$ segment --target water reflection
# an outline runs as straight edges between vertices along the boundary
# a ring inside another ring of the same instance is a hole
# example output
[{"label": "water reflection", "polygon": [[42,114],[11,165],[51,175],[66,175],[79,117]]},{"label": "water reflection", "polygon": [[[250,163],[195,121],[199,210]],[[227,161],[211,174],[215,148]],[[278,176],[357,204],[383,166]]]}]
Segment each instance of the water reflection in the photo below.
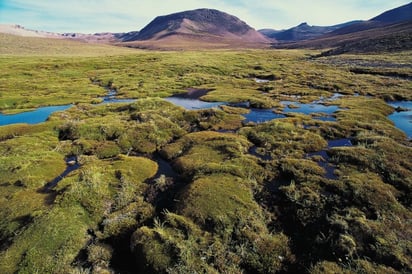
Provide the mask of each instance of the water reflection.
[{"label": "water reflection", "polygon": [[271,81],[269,79],[255,78],[254,79],[256,83],[266,83]]},{"label": "water reflection", "polygon": [[403,131],[404,131],[408,138],[408,139],[412,139],[412,101],[401,101],[397,102],[391,102],[388,104],[397,109],[400,111],[396,111],[390,115],[389,114],[389,119],[394,122],[395,126]]},{"label": "water reflection", "polygon": [[221,105],[224,105],[226,103],[218,102],[205,102],[197,99],[185,98],[178,97],[174,96],[170,97],[168,97],[164,99],[178,106],[184,107],[186,109],[190,110],[203,109],[207,109],[217,107]]},{"label": "water reflection", "polygon": [[246,123],[250,122],[261,123],[275,119],[283,118],[287,117],[283,114],[280,114],[273,112],[273,109],[250,109],[250,113],[242,115],[245,117],[244,123],[245,122]]},{"label": "water reflection", "polygon": [[54,106],[42,107],[35,110],[14,114],[0,114],[0,126],[12,124],[22,123],[33,124],[37,124],[46,121],[51,114],[57,111],[63,111],[71,107],[73,105],[64,105],[62,106]]},{"label": "water reflection", "polygon": [[281,101],[282,105],[284,105],[285,106],[283,112],[286,113],[300,113],[308,115],[316,113],[325,114],[327,115],[325,116],[317,116],[313,118],[316,119],[327,121],[333,121],[337,120],[333,117],[329,115],[331,115],[338,110],[339,110],[339,106],[333,105],[328,106],[317,102],[314,102],[306,104],[292,101]]}]

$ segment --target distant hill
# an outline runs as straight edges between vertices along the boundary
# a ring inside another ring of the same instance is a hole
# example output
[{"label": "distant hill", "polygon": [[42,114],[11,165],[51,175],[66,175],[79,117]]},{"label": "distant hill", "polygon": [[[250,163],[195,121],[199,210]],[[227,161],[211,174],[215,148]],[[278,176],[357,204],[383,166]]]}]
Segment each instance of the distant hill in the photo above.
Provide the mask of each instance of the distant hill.
[{"label": "distant hill", "polygon": [[106,32],[106,33],[85,34],[81,33],[58,33],[27,29],[20,25],[14,24],[0,24],[0,33],[13,35],[17,36],[28,37],[47,38],[64,39],[74,40],[86,42],[103,43],[108,43],[116,41],[128,34],[119,34]]},{"label": "distant hill", "polygon": [[353,33],[373,29],[387,26],[392,24],[396,24],[401,22],[412,21],[412,2],[408,4],[385,12],[367,21],[363,21],[347,26],[338,29],[332,32],[331,35],[339,35]]},{"label": "distant hill", "polygon": [[49,38],[60,38],[60,34],[49,32],[33,30],[27,29],[20,25],[16,24],[0,24],[0,33],[9,34],[19,36],[28,37]]},{"label": "distant hill", "polygon": [[346,23],[330,26],[309,26],[306,22],[299,25],[295,27],[285,30],[277,30],[267,29],[259,30],[259,32],[266,36],[270,38],[275,39],[280,42],[292,42],[312,39],[323,35],[331,32],[340,28],[348,26],[362,21],[352,21]]},{"label": "distant hill", "polygon": [[311,40],[302,41],[298,41],[294,43],[290,43],[274,45],[274,47],[289,48],[314,48],[319,49],[334,48],[325,52],[324,55],[347,53],[374,52],[405,50],[412,50],[412,3],[387,11],[367,21],[362,21],[342,27]]},{"label": "distant hill", "polygon": [[213,9],[198,9],[196,10],[186,11],[157,17],[139,32],[134,35],[122,38],[123,41],[128,42],[145,41],[169,43],[178,43],[182,42],[187,43],[193,42],[200,43],[248,43],[268,43],[273,41],[260,33],[235,16]]},{"label": "distant hill", "polygon": [[385,12],[371,19],[370,21],[375,21],[389,23],[397,23],[405,21],[409,21],[412,20],[412,2],[410,3],[405,5]]}]

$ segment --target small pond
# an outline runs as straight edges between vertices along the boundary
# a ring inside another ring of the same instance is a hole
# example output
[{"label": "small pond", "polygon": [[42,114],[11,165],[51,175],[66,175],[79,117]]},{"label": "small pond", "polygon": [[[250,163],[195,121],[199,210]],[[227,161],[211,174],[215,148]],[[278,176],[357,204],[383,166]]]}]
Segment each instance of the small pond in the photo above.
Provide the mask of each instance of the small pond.
[{"label": "small pond", "polygon": [[226,104],[222,102],[210,102],[200,101],[202,100],[198,99],[212,90],[206,89],[189,89],[189,91],[185,93],[180,94],[176,94],[172,96],[165,98],[165,100],[174,104],[178,106],[184,107],[186,109],[190,110],[203,109],[207,109],[217,107],[221,105],[222,105]]},{"label": "small pond", "polygon": [[[0,114],[0,126],[22,123],[33,124],[37,124],[46,121],[51,114],[58,111],[63,111],[71,107],[73,105],[69,105],[53,106],[41,107],[34,110],[15,114]],[[102,97],[103,101],[98,104],[121,103],[130,103],[135,101],[135,99],[116,99],[116,90],[108,90],[108,94],[106,96]]]},{"label": "small pond", "polygon": [[168,97],[164,99],[178,106],[184,107],[186,109],[190,110],[203,109],[207,109],[217,107],[225,104],[221,102],[205,102],[198,99],[184,98],[179,97],[175,96],[171,96],[173,97]]},{"label": "small pond", "polygon": [[257,83],[267,83],[271,81],[268,79],[258,78],[254,78],[254,81]]},{"label": "small pond", "polygon": [[40,123],[46,121],[49,116],[53,113],[57,111],[63,111],[71,107],[73,105],[63,105],[61,106],[54,106],[42,107],[35,110],[14,114],[0,114],[0,126],[20,123],[35,124]]},{"label": "small pond", "polygon": [[281,104],[284,105],[283,113],[300,113],[308,115],[315,114],[326,114],[323,116],[315,116],[312,118],[325,121],[336,121],[336,119],[332,116],[331,115],[338,110],[340,110],[338,106],[333,105],[327,106],[320,103],[322,102],[314,102],[306,104],[292,101],[281,101]]},{"label": "small pond", "polygon": [[404,131],[407,136],[408,139],[412,139],[412,101],[401,101],[397,102],[391,102],[388,104],[395,108],[400,108],[405,111],[396,111],[390,115],[388,116],[390,120],[394,122],[395,126],[403,131]]},{"label": "small pond", "polygon": [[252,108],[248,114],[244,114],[245,119],[244,122],[246,123],[250,122],[261,123],[269,121],[275,119],[283,118],[287,117],[283,114],[280,114],[273,112],[273,109],[258,109]]}]

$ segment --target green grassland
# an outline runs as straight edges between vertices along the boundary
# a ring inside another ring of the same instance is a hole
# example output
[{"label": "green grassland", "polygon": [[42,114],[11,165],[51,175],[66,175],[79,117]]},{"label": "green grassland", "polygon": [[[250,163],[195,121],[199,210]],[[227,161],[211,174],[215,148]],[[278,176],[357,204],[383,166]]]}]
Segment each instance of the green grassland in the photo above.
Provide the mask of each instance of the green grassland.
[{"label": "green grassland", "polygon": [[[314,58],[319,52],[304,50],[223,50],[167,52],[145,51],[53,40],[5,36],[0,52],[0,112],[13,113],[42,106],[73,104],[67,111],[54,113],[46,122],[35,125],[20,124],[0,126],[0,273],[149,273],[407,273],[412,271],[412,228],[411,224],[412,158],[411,142],[387,117],[393,110],[384,100],[412,100],[412,83],[407,77],[411,72],[412,56],[409,51],[384,55],[348,55]],[[345,96],[325,103],[339,106],[335,122],[317,120],[306,114],[289,114],[284,118],[259,124],[242,122],[245,109],[231,106],[204,110],[186,110],[162,99],[173,94],[185,92],[189,88],[205,88],[214,90],[203,97],[206,101],[249,102],[252,107],[282,109],[281,100],[310,102],[339,93]],[[327,148],[327,140],[350,138],[353,146],[326,150],[336,178],[325,178],[326,171],[317,163],[323,159],[307,155]],[[80,167],[67,175],[52,190],[43,187],[66,170],[65,158],[76,155]],[[98,105],[108,88],[116,89],[119,97],[139,99],[131,103]],[[162,174],[158,156],[172,166],[177,175]],[[272,80],[266,83],[256,83],[254,77]]]}]

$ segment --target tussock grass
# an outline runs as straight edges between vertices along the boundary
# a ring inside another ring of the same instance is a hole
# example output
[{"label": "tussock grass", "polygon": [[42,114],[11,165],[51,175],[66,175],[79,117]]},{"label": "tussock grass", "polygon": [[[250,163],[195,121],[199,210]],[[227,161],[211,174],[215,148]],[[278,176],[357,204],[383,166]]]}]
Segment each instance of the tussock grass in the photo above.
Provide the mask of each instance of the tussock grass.
[{"label": "tussock grass", "polygon": [[[115,271],[120,256],[134,255],[139,265],[132,265],[143,272],[268,273],[295,271],[306,272],[410,272],[410,229],[411,145],[386,117],[394,110],[383,101],[390,99],[410,99],[411,81],[382,75],[389,72],[408,73],[408,53],[384,55],[327,57],[313,60],[314,51],[240,50],[161,52],[148,52],[60,41],[22,39],[6,37],[1,43],[22,43],[19,50],[6,47],[0,49],[0,111],[15,112],[47,105],[75,103],[72,108],[52,115],[47,122],[36,125],[23,124],[0,127],[0,273],[77,273],[83,271]],[[242,125],[242,114],[249,110],[227,106],[220,109],[188,111],[161,99],[172,94],[185,92],[189,88],[214,89],[202,99],[235,102],[249,101],[254,107],[279,109],[279,100],[306,102],[332,97],[337,92],[346,96],[324,103],[340,106],[335,122],[322,122],[307,115],[291,114],[286,118],[259,124]],[[49,194],[36,191],[66,169],[65,157],[76,155],[80,168],[70,173]],[[316,160],[322,159],[307,154],[325,150],[337,176],[335,180],[324,178],[324,171]],[[139,99],[133,103],[98,105],[107,88],[116,89],[118,97]],[[151,158],[157,159],[158,153],[175,169],[177,176],[152,178],[160,168]],[[350,138],[354,146],[328,149],[327,139]],[[347,63],[367,70],[367,74],[355,73]],[[248,154],[253,145],[265,159]],[[373,68],[380,57],[386,68]],[[268,83],[256,83],[254,77],[272,80]],[[74,258],[84,253],[88,255],[79,262]],[[150,185],[153,181],[160,186],[157,192]],[[80,269],[79,264],[89,265],[91,269]],[[229,130],[233,133],[223,133],[218,130]]]}]

